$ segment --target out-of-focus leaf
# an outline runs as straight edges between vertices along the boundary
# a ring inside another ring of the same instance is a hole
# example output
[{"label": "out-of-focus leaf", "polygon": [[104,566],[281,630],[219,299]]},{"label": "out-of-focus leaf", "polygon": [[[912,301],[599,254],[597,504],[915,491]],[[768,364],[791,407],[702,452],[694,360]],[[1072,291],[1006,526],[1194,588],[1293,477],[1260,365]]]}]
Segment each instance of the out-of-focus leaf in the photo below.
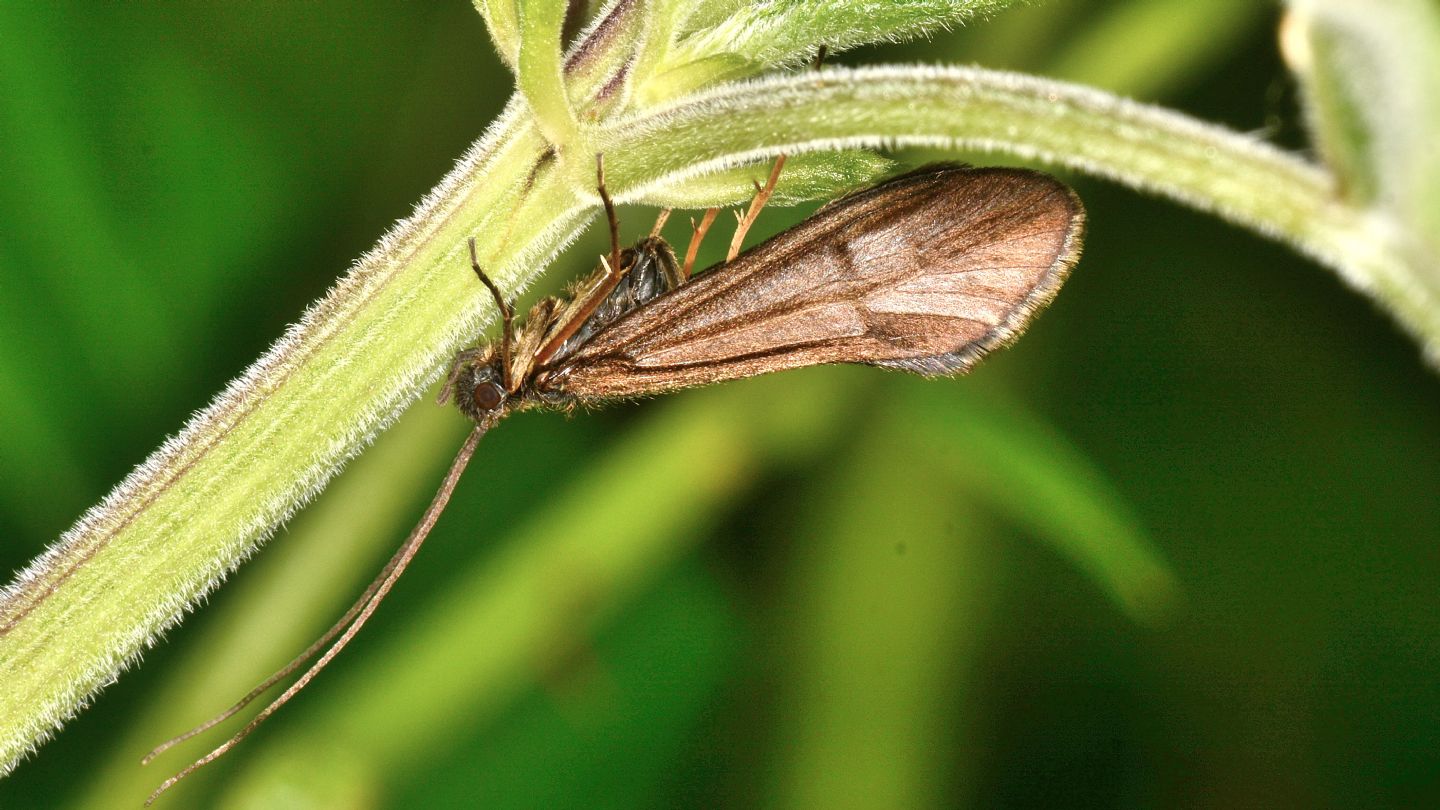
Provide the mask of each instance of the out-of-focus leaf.
[{"label": "out-of-focus leaf", "polygon": [[669,794],[697,744],[710,730],[715,699],[732,667],[740,639],[736,608],[715,572],[702,558],[690,557],[637,598],[587,646],[555,649],[550,670],[495,722],[471,729],[467,740],[438,752],[439,762],[426,762],[426,776],[404,775],[412,790],[398,790],[390,804],[395,807],[574,808],[634,808],[654,805],[655,797]]},{"label": "out-of-focus leaf", "polygon": [[1162,620],[1179,593],[1175,576],[1106,475],[1061,436],[1015,402],[998,405],[978,395],[973,387],[955,387],[942,391],[919,390],[909,396],[906,412],[912,451],[930,459],[1010,521],[1030,531],[1074,561],[1134,620],[1152,624]]},{"label": "out-of-focus leaf", "polygon": [[1248,0],[1135,0],[1109,6],[1091,15],[1084,25],[1076,26],[1055,59],[1050,61],[1045,73],[1144,98],[1154,96],[1183,77],[1195,73],[1197,67],[1229,54],[1234,46],[1270,9],[1266,4]]},{"label": "out-of-focus leaf", "polygon": [[780,642],[785,710],[775,737],[776,775],[765,780],[775,795],[763,805],[783,808],[874,807],[913,808],[942,806],[965,779],[965,765],[946,758],[948,743],[960,736],[954,724],[969,683],[964,676],[987,627],[983,617],[994,594],[993,572],[982,540],[984,524],[930,463],[896,450],[907,444],[912,428],[887,405],[843,465],[811,486],[791,557],[795,562],[783,612],[788,625]]}]

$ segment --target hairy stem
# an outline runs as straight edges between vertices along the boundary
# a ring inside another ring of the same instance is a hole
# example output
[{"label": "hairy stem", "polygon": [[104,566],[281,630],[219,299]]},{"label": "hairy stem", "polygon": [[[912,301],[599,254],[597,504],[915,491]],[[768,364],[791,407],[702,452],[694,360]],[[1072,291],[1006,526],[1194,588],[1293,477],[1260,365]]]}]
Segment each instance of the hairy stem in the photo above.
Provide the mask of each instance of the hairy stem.
[{"label": "hairy stem", "polygon": [[330,476],[434,380],[443,363],[476,328],[489,299],[478,294],[462,250],[466,236],[476,235],[492,275],[511,289],[530,277],[578,231],[589,211],[555,172],[537,167],[546,144],[523,118],[512,113],[505,116],[408,220],[402,222],[265,355],[82,519],[0,596],[0,769],[4,772],[75,711],[157,635],[245,558],[270,531],[321,488]]},{"label": "hairy stem", "polygon": [[1440,357],[1440,301],[1408,257],[1400,227],[1378,212],[1355,209],[1337,196],[1332,177],[1321,168],[1245,135],[1084,87],[1015,74],[980,69],[879,67],[782,76],[733,84],[619,121],[596,135],[617,174],[642,182],[628,197],[645,199],[646,177],[655,188],[725,166],[782,153],[898,145],[922,145],[1004,152],[1074,168],[1171,198],[1285,242],[1339,273],[1346,281],[1375,298],[1436,357]]}]

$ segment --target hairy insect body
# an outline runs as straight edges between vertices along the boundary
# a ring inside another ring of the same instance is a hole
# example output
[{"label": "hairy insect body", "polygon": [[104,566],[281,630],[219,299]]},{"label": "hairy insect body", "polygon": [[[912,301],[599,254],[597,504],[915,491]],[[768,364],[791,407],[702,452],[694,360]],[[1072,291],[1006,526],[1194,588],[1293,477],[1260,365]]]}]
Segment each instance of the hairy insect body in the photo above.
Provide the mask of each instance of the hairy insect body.
[{"label": "hairy insect body", "polygon": [[[465,412],[477,421],[497,419],[512,408],[624,399],[821,363],[861,363],[932,375],[964,373],[987,352],[1011,342],[1056,292],[1079,254],[1084,222],[1083,208],[1073,192],[1052,177],[1033,171],[942,166],[925,168],[830,204],[805,222],[678,287],[669,284],[647,304],[631,298],[609,298],[606,320],[590,319],[556,352],[539,362],[515,361],[509,398],[499,403],[490,387],[496,373],[493,349],[488,369],[471,365],[467,353],[456,359],[460,376],[474,385]],[[540,311],[545,333],[564,321],[569,308]],[[523,358],[533,354],[534,339],[516,339],[513,354]],[[651,240],[656,256],[668,255],[668,248]],[[639,286],[653,292],[642,273]]]},{"label": "hairy insect body", "polygon": [[622,264],[629,267],[622,278],[596,309],[560,347],[551,359],[552,364],[562,361],[599,332],[623,316],[669,291],[679,287],[683,282],[674,251],[664,239],[657,237],[648,237],[622,254]]},{"label": "hairy insect body", "polygon": [[540,352],[569,321],[591,293],[606,281],[611,271],[603,266],[568,290],[565,296],[542,299],[532,307],[514,340],[509,381],[506,378],[501,344],[494,344],[463,351],[454,360],[449,385],[459,410],[477,423],[496,420],[508,412],[538,407],[569,410],[577,404],[575,397],[545,383],[550,379],[546,370],[560,363],[616,320],[684,283],[675,253],[665,240],[652,235],[621,253],[621,277],[588,317],[545,358]]}]

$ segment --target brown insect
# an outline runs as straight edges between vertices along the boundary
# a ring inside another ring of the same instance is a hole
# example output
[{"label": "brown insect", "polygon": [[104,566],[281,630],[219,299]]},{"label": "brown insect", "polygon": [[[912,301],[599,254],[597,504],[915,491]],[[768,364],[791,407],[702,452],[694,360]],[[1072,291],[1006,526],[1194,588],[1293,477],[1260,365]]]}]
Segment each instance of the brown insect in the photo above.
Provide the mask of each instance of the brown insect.
[{"label": "brown insect", "polygon": [[822,363],[862,363],[933,375],[963,374],[988,352],[1013,340],[1057,291],[1079,254],[1084,226],[1083,206],[1072,190],[1048,175],[1028,170],[944,165],[923,168],[832,203],[801,224],[736,257],[740,240],[774,187],[783,157],[743,218],[726,263],[690,280],[695,251],[715,211],[697,228],[683,267],[658,231],[621,252],[614,209],[600,173],[600,192],[610,223],[613,250],[567,300],[548,298],[536,303],[517,330],[512,306],[481,268],[471,239],[472,268],[503,314],[501,340],[457,354],[440,397],[442,404],[451,396],[476,426],[462,446],[431,504],[411,534],[360,598],[320,640],[221,715],[155,749],[144,761],[232,716],[318,655],[303,675],[232,738],[161,785],[150,801],[190,773],[225,753],[306,685],[357,633],[413,558],[443,510],[483,434],[511,412],[532,408],[566,409]]}]

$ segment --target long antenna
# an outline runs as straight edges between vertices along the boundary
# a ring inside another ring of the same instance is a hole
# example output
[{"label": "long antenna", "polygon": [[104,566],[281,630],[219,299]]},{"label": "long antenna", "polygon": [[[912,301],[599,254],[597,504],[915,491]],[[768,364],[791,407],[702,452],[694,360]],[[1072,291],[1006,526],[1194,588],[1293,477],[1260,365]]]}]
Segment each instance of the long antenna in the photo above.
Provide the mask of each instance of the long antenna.
[{"label": "long antenna", "polygon": [[144,802],[148,807],[162,794],[184,778],[223,755],[246,737],[308,684],[353,638],[364,625],[415,556],[448,503],[481,438],[493,424],[494,420],[476,425],[457,454],[429,507],[401,546],[355,604],[320,640],[225,712],[190,731],[159,746],[142,760],[142,764],[149,762],[160,753],[232,716],[271,686],[296,670],[334,638],[333,644],[303,673],[299,679],[263,709],[239,732],[207,754],[165,781]]},{"label": "long antenna", "polygon": [[597,153],[596,158],[598,192],[602,200],[607,217],[611,240],[610,264],[613,272],[618,272],[620,267],[621,249],[619,238],[619,224],[614,204],[607,190],[605,182],[604,163],[603,153]]},{"label": "long antenna", "polygon": [[[502,319],[501,351],[503,384],[506,391],[511,393],[515,390],[512,371],[512,356],[514,341],[513,321],[514,315],[514,306],[506,300],[496,284],[483,270],[478,259],[475,237],[469,237],[468,243],[472,269],[491,294]],[[448,384],[446,391],[448,396]]]},{"label": "long antenna", "polygon": [[225,711],[184,733],[162,743],[149,752],[141,761],[141,765],[147,765],[165,751],[200,734],[234,716],[277,683],[289,676],[329,645],[331,641],[348,627],[357,615],[370,600],[382,581],[394,568],[396,558],[392,557],[375,580],[371,582],[362,595],[330,629],[303,652],[282,668],[267,678]]}]

